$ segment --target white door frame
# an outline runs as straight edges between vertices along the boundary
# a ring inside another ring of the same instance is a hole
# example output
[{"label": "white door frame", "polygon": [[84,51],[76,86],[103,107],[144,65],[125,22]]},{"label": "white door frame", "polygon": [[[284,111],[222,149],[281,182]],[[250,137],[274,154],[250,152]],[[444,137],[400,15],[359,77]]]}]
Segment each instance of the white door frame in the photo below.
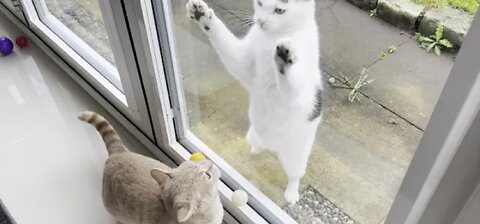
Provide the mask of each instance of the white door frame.
[{"label": "white door frame", "polygon": [[[438,101],[422,139],[400,188],[386,222],[394,224],[415,224],[419,222],[427,209],[442,209],[439,205],[430,203],[435,195],[442,180],[451,168],[452,159],[456,156],[465,137],[480,108],[480,13],[477,14],[455,62],[454,66]],[[466,186],[457,186],[461,188]]]}]

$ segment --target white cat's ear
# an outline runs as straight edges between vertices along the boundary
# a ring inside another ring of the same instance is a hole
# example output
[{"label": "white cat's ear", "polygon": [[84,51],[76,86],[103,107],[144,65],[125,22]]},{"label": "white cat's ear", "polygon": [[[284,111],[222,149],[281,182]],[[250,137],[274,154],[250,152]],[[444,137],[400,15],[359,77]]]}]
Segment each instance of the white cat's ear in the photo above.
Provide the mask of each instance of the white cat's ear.
[{"label": "white cat's ear", "polygon": [[178,222],[184,222],[188,220],[193,214],[193,209],[191,205],[189,204],[183,204],[183,203],[177,206],[177,218]]},{"label": "white cat's ear", "polygon": [[155,168],[150,171],[151,176],[160,184],[164,183],[166,180],[172,178],[171,174],[171,170],[163,169],[159,168]]}]

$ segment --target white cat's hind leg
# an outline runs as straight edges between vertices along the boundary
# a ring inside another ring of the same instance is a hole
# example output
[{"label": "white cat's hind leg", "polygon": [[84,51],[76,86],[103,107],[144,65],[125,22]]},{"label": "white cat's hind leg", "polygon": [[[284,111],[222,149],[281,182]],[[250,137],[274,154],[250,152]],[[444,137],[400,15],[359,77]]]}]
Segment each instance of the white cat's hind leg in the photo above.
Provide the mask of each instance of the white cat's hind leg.
[{"label": "white cat's hind leg", "polygon": [[311,146],[307,147],[303,146],[305,147],[295,149],[295,148],[286,149],[279,152],[279,159],[282,166],[288,178],[288,184],[284,193],[284,196],[287,202],[291,204],[295,204],[299,199],[299,187],[301,178],[304,176],[306,169],[311,148]]},{"label": "white cat's hind leg", "polygon": [[294,204],[299,201],[299,190],[300,178],[289,178],[287,187],[284,193],[285,200],[290,204]]},{"label": "white cat's hind leg", "polygon": [[262,153],[266,151],[265,147],[262,142],[262,141],[258,135],[257,134],[253,126],[250,126],[249,130],[248,130],[246,138],[247,142],[251,147],[251,153],[255,155]]}]

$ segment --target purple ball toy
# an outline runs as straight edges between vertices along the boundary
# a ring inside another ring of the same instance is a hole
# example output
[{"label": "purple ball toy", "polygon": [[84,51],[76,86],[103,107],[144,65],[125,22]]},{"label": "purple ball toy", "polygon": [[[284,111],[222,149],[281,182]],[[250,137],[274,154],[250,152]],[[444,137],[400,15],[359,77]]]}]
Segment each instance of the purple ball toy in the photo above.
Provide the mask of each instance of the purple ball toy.
[{"label": "purple ball toy", "polygon": [[0,37],[0,54],[6,56],[12,53],[13,51],[14,46],[12,41],[6,37]]}]

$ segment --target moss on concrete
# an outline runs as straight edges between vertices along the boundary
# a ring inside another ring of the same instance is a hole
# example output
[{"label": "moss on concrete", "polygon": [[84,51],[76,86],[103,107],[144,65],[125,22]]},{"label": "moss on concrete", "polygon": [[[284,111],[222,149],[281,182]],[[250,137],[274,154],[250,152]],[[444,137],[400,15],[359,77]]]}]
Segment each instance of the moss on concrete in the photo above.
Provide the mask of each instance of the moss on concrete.
[{"label": "moss on concrete", "polygon": [[436,8],[440,8],[448,6],[464,10],[469,13],[474,15],[477,11],[480,4],[480,0],[414,0],[414,2],[424,5],[428,7]]}]

